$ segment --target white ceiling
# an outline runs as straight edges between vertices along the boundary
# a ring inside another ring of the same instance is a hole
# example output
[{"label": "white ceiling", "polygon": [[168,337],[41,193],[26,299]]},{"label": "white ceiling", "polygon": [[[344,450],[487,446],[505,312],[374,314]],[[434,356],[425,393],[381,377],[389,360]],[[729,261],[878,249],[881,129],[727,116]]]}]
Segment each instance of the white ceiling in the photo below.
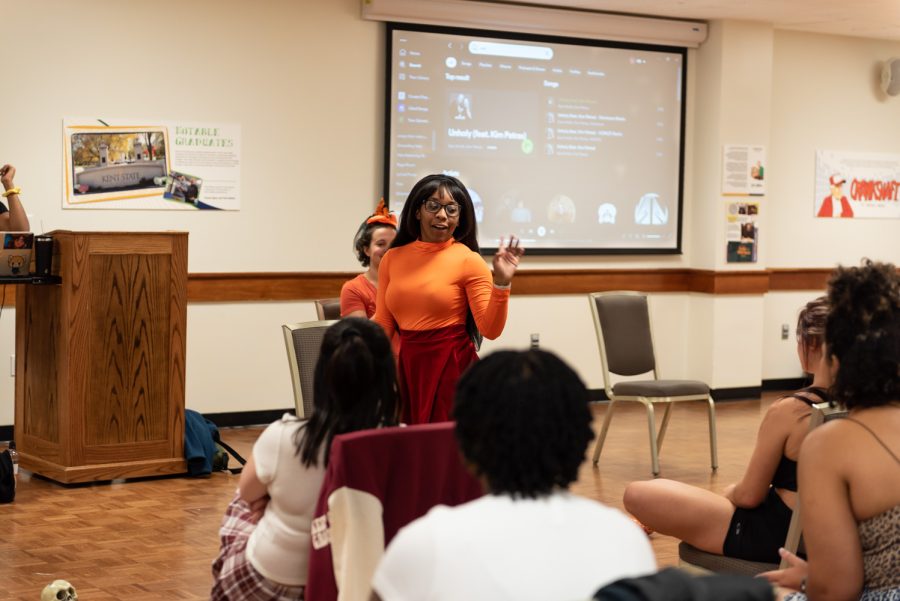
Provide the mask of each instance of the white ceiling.
[{"label": "white ceiling", "polygon": [[772,23],[776,29],[782,29],[882,39],[900,40],[900,0],[534,0],[527,2],[508,0],[494,0],[500,2],[574,8],[595,11],[701,20],[715,20],[719,19],[744,20]]}]

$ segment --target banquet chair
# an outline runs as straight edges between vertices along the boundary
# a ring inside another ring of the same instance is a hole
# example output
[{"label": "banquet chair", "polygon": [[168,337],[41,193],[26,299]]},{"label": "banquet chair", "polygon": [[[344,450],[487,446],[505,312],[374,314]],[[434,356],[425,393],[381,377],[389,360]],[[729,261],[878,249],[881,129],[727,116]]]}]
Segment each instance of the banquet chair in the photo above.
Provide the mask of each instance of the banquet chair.
[{"label": "banquet chair", "polygon": [[482,497],[482,484],[464,465],[455,436],[455,422],[438,423],[364,430],[336,436],[332,443],[328,465],[311,526],[312,536],[307,585],[305,595],[306,601],[368,601],[371,597],[371,580],[386,547],[401,528],[424,515],[435,505],[454,506]]},{"label": "banquet chair", "polygon": [[[780,564],[759,562],[728,557],[703,551],[683,541],[678,546],[680,566],[693,571],[739,574],[753,576],[766,571],[788,568],[787,559],[782,559]],[[844,417],[848,414],[845,409],[832,406],[828,403],[813,404],[809,427],[809,432],[827,421]],[[793,511],[787,535],[783,547],[792,553],[803,552],[801,532],[801,523],[799,501],[799,494],[797,504]]]},{"label": "banquet chair", "polygon": [[313,408],[314,372],[325,330],[338,321],[335,320],[321,320],[315,321],[282,325],[291,375],[297,417],[306,419],[311,413]]},{"label": "banquet chair", "polygon": [[[599,347],[604,385],[609,404],[593,454],[593,464],[597,465],[616,406],[621,402],[638,402],[643,404],[647,413],[652,471],[655,477],[660,472],[658,455],[667,429],[673,403],[685,401],[707,401],[711,463],[713,472],[718,468],[716,435],[715,406],[707,384],[699,381],[660,379],[654,353],[647,298],[645,293],[627,291],[588,294]],[[628,380],[613,383],[610,374],[622,376],[635,376],[652,372],[652,379]],[[658,434],[655,425],[654,404],[665,404],[665,410]]]},{"label": "banquet chair", "polygon": [[324,299],[318,299],[314,301],[318,320],[337,320],[341,318],[340,298],[326,298]]}]

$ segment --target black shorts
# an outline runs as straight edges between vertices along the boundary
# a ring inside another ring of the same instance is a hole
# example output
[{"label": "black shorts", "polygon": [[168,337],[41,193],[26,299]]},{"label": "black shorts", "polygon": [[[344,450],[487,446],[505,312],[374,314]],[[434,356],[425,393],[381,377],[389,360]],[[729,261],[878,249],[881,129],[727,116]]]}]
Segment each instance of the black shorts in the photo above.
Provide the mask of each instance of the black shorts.
[{"label": "black shorts", "polygon": [[760,505],[752,509],[736,508],[731,520],[723,545],[723,552],[725,556],[761,562],[780,563],[778,549],[784,545],[793,512],[779,497],[774,488],[770,487],[767,496]]}]

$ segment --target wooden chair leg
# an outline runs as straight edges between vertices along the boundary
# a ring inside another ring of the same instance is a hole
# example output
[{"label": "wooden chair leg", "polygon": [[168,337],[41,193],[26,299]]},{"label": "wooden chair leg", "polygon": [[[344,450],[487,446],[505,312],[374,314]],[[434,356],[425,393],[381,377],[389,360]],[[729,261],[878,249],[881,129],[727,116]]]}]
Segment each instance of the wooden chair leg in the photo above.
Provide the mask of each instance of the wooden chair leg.
[{"label": "wooden chair leg", "polygon": [[659,466],[655,424],[654,409],[652,403],[647,402],[645,406],[647,410],[648,424],[650,445],[652,473],[654,477],[658,476],[660,471]]},{"label": "wooden chair leg", "polygon": [[608,407],[605,415],[600,434],[595,445],[593,456],[593,463],[595,466],[598,464],[600,455],[602,450],[616,404],[615,399],[610,399]]},{"label": "wooden chair leg", "polygon": [[711,396],[708,399],[708,417],[709,425],[710,447],[711,462],[712,470],[716,471],[718,467],[717,450],[717,444],[716,425],[714,401]]}]

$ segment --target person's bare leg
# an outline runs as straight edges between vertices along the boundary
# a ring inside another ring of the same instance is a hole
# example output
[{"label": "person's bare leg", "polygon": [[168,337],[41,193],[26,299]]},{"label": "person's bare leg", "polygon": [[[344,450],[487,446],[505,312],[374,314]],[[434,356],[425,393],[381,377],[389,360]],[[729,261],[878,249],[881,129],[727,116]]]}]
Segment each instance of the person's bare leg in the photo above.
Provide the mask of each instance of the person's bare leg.
[{"label": "person's bare leg", "polygon": [[626,487],[623,501],[627,510],[644,525],[657,532],[678,538],[702,550],[713,553],[722,554],[724,541],[735,507],[731,502],[721,495],[676,481],[661,479],[633,482]]}]

